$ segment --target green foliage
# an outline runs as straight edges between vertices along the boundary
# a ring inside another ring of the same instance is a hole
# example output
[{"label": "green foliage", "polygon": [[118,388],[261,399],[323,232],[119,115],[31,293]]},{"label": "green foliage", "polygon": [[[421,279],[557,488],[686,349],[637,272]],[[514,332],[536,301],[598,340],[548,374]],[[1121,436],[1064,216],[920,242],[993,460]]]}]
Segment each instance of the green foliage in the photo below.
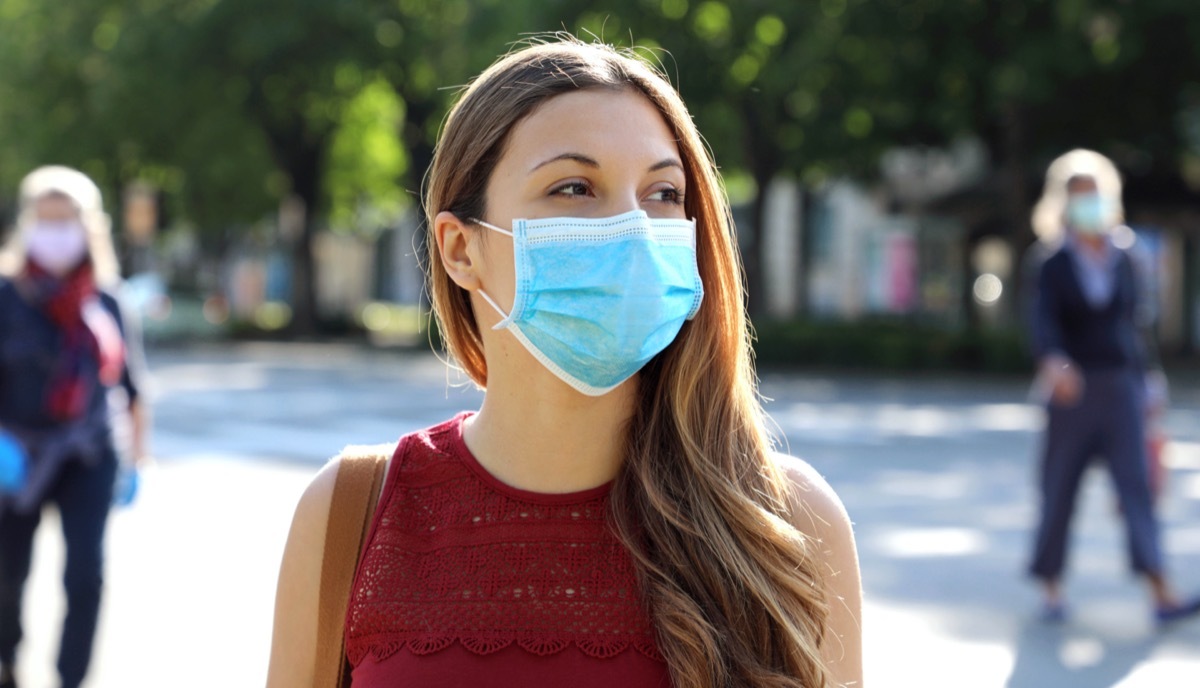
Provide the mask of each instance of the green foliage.
[{"label": "green foliage", "polygon": [[[1080,144],[1108,151],[1129,171],[1166,170],[1200,182],[1200,4],[1168,0],[657,0],[195,0],[0,0],[0,197],[10,198],[21,175],[37,164],[57,162],[78,166],[99,179],[112,201],[117,190],[134,179],[149,179],[163,188],[173,216],[189,218],[203,229],[247,225],[274,212],[284,194],[298,193],[310,202],[311,215],[339,227],[372,229],[415,200],[447,108],[460,86],[529,34],[561,30],[645,49],[677,85],[734,189],[757,208],[767,181],[782,172],[816,185],[834,175],[873,176],[880,153],[894,145],[941,145],[967,133],[982,137],[994,159],[1015,174],[1036,174],[1052,155]],[[754,296],[759,242],[752,241],[746,263]],[[749,237],[757,237],[757,216],[752,211]],[[1012,218],[1027,216],[1026,209],[1013,207]]]},{"label": "green foliage", "polygon": [[404,0],[389,2],[362,0],[373,7],[376,29],[377,67],[406,105],[406,121],[400,135],[412,161],[407,189],[415,196],[420,180],[432,158],[432,151],[440,125],[453,97],[468,80],[485,68],[525,32],[539,30],[537,25],[529,25],[538,5],[530,0],[444,0],[428,1]]},{"label": "green foliage", "polygon": [[[456,88],[525,34],[564,28],[612,42],[656,47],[725,168],[747,171],[760,181],[782,171],[812,180],[839,173],[872,174],[879,151],[896,143],[941,143],[967,132],[995,136],[1015,105],[1036,122],[1025,129],[1031,154],[1081,143],[1131,147],[1157,158],[1176,156],[1188,144],[1175,121],[1194,120],[1196,45],[1200,44],[1200,9],[1168,0],[1132,3],[1095,0],[1030,0],[996,3],[979,0],[824,0],[813,2],[702,0],[506,0],[189,0],[77,0],[0,0],[5,37],[0,47],[0,135],[6,154],[0,162],[0,182],[9,188],[24,169],[50,159],[81,166],[113,186],[146,175],[162,180],[180,212],[214,226],[266,213],[293,184],[294,148],[318,147],[322,208],[344,223],[366,197],[389,209],[398,201],[382,187],[399,175],[410,195],[418,188],[438,126]],[[399,97],[370,134],[363,131],[362,91],[382,77]],[[397,142],[380,139],[387,120],[402,115]],[[1125,108],[1105,107],[1123,92]]]},{"label": "green foliage", "polygon": [[379,77],[364,85],[358,95],[349,102],[331,143],[325,184],[331,200],[330,221],[335,228],[383,228],[393,221],[409,206],[410,198],[402,192],[401,180],[408,167],[407,152],[399,138],[404,119],[404,104],[387,81]]}]

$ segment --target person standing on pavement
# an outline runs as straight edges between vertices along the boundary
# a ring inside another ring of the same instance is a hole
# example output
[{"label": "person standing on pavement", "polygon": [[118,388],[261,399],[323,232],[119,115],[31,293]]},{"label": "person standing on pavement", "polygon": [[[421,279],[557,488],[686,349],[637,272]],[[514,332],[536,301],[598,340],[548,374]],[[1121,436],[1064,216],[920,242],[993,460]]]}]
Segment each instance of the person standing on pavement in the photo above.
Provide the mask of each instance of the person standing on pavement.
[{"label": "person standing on pavement", "polygon": [[0,431],[23,448],[25,466],[21,483],[0,494],[0,688],[16,687],[14,664],[22,633],[21,616],[23,595],[32,560],[34,536],[44,507],[53,504],[59,512],[66,548],[65,588],[67,605],[58,660],[62,688],[75,688],[82,683],[90,662],[101,599],[104,535],[120,461],[113,437],[109,398],[113,388],[123,388],[130,415],[132,460],[139,463],[146,454],[146,421],[138,386],[140,347],[109,290],[117,285],[119,274],[99,189],[85,174],[71,168],[51,166],[34,170],[21,183],[17,228],[4,256],[4,278],[0,278]]},{"label": "person standing on pavement", "polygon": [[1061,241],[1038,265],[1031,318],[1031,339],[1039,373],[1034,388],[1048,409],[1040,473],[1041,508],[1030,570],[1043,587],[1043,617],[1059,621],[1067,615],[1062,587],[1070,525],[1082,477],[1093,458],[1102,458],[1112,477],[1127,535],[1131,569],[1146,580],[1153,600],[1155,621],[1165,623],[1200,612],[1200,598],[1182,600],[1170,585],[1164,565],[1160,528],[1154,509],[1148,468],[1145,422],[1152,403],[1161,403],[1164,379],[1160,371],[1150,369],[1139,329],[1139,286],[1133,258],[1113,237],[1132,231],[1122,225],[1121,178],[1112,162],[1096,152],[1078,149],[1057,158],[1047,171],[1044,195],[1034,210],[1033,221],[1043,239],[1056,237]]},{"label": "person standing on pavement", "polygon": [[[346,614],[346,651],[356,688],[393,685],[586,686],[820,686],[861,684],[860,578],[850,523],[839,499],[807,463],[773,453],[755,389],[740,274],[729,211],[713,162],[676,91],[660,73],[630,53],[565,38],[521,49],[496,62],[467,88],[447,118],[427,181],[431,297],[449,352],[486,394],[479,410],[402,438],[391,460]],[[337,468],[333,462],[316,477],[299,503],[281,568],[268,686],[311,685],[322,540]]]}]

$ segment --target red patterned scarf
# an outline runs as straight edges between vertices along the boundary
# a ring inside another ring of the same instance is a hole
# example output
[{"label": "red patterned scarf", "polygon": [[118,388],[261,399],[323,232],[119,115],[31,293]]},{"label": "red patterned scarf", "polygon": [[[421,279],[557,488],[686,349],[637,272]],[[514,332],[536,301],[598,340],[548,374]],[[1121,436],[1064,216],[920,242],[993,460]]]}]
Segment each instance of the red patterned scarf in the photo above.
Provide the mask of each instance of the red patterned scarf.
[{"label": "red patterned scarf", "polygon": [[118,383],[124,366],[125,349],[119,327],[115,319],[101,304],[90,262],[86,262],[64,277],[55,277],[30,259],[21,279],[31,300],[63,334],[64,343],[61,357],[46,400],[47,410],[53,418],[64,421],[79,418],[85,412],[96,383],[85,375],[85,360],[90,359],[98,363],[99,383],[108,386]]}]

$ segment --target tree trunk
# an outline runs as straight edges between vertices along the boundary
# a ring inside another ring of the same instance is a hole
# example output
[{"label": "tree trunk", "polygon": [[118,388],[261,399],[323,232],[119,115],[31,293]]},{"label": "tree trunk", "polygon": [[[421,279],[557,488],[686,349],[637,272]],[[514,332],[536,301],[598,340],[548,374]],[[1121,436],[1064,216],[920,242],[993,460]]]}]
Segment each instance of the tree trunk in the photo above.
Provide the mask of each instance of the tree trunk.
[{"label": "tree trunk", "polygon": [[[1030,218],[1032,205],[1029,196],[1028,159],[1025,124],[1025,114],[1020,104],[1011,101],[1003,107],[1001,125],[1003,152],[1004,206],[1009,233],[1008,243],[1012,252],[1014,266],[1020,265],[1024,255],[1035,240]],[[1003,300],[1005,322],[1013,323],[1019,319],[1019,305],[1024,297],[1019,269],[1015,268],[1009,278],[1010,297]]]},{"label": "tree trunk", "polygon": [[764,291],[766,282],[763,268],[766,263],[764,253],[766,249],[765,234],[765,205],[768,186],[778,170],[776,142],[770,136],[775,129],[764,121],[764,105],[747,98],[741,105],[748,162],[756,187],[750,210],[750,220],[749,245],[742,248],[747,294],[747,310],[752,317],[764,313],[767,300]]},{"label": "tree trunk", "polygon": [[310,336],[316,334],[318,329],[316,288],[317,270],[314,258],[314,246],[325,155],[333,129],[332,125],[320,125],[316,131],[297,112],[283,118],[277,117],[263,93],[261,84],[254,84],[246,104],[255,115],[270,146],[271,154],[278,167],[289,176],[292,198],[297,201],[291,219],[281,218],[281,223],[295,226],[279,227],[284,240],[290,244],[292,259],[290,288],[292,316],[286,330],[293,336]]},{"label": "tree trunk", "polygon": [[[406,100],[406,117],[401,126],[401,138],[409,153],[410,165],[410,177],[413,181],[413,188],[418,191],[417,196],[418,208],[424,213],[424,197],[422,183],[432,162],[434,151],[426,136],[426,123],[435,115],[435,109],[431,103],[417,101],[411,102]],[[401,84],[393,84],[398,93],[403,93]]]},{"label": "tree trunk", "polygon": [[980,329],[980,316],[979,307],[974,298],[974,281],[976,277],[971,259],[971,255],[978,243],[970,237],[965,237],[962,243],[963,249],[959,257],[959,269],[964,278],[962,286],[959,290],[959,304],[964,317],[966,330],[974,332]]},{"label": "tree trunk", "polygon": [[746,278],[747,300],[747,309],[752,317],[765,313],[767,300],[764,292],[766,283],[763,268],[765,264],[765,205],[767,189],[770,179],[769,175],[762,179],[757,171],[755,177],[756,189],[750,210],[750,235],[749,245],[743,248],[743,259]]},{"label": "tree trunk", "polygon": [[288,329],[293,336],[313,336],[318,330],[316,282],[318,276],[314,255],[317,220],[318,197],[320,188],[322,140],[319,144],[306,146],[303,150],[294,151],[288,171],[292,181],[292,192],[301,204],[298,236],[293,236],[292,247],[292,319]]},{"label": "tree trunk", "polygon": [[[430,105],[411,105],[408,111],[409,120],[403,128],[403,139],[409,152],[410,160],[410,179],[414,180],[414,188],[418,189],[417,198],[417,229],[414,236],[413,247],[421,264],[424,265],[427,246],[429,228],[427,227],[424,191],[422,183],[433,160],[434,150],[424,135],[424,124],[433,114],[434,108]],[[429,285],[425,284],[420,293],[420,306],[424,309],[428,308]],[[427,282],[427,273],[423,271],[423,280]]]},{"label": "tree trunk", "polygon": [[796,299],[795,317],[802,319],[806,318],[809,314],[810,309],[809,304],[809,275],[812,265],[812,256],[813,244],[811,228],[809,220],[812,216],[810,210],[809,205],[814,199],[811,192],[801,184],[798,188],[799,200],[799,211],[795,220],[800,236],[798,243],[799,247],[799,255],[796,262],[798,274],[795,281]]},{"label": "tree trunk", "polygon": [[1197,328],[1196,315],[1198,310],[1196,301],[1200,292],[1200,275],[1198,269],[1200,265],[1200,243],[1195,235],[1185,235],[1183,242],[1183,256],[1184,260],[1183,279],[1184,286],[1183,333],[1182,341],[1179,353],[1190,357],[1200,351],[1200,342],[1197,337]]}]

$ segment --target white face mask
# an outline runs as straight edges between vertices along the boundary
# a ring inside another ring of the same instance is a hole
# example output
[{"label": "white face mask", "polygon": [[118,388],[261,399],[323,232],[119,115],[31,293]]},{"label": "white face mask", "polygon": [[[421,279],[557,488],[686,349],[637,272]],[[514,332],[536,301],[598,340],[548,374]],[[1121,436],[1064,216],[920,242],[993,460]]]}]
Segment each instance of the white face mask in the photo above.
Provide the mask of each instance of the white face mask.
[{"label": "white face mask", "polygon": [[45,270],[55,275],[64,275],[82,263],[88,253],[86,230],[79,221],[39,221],[30,228],[25,237],[25,242],[29,259]]}]

